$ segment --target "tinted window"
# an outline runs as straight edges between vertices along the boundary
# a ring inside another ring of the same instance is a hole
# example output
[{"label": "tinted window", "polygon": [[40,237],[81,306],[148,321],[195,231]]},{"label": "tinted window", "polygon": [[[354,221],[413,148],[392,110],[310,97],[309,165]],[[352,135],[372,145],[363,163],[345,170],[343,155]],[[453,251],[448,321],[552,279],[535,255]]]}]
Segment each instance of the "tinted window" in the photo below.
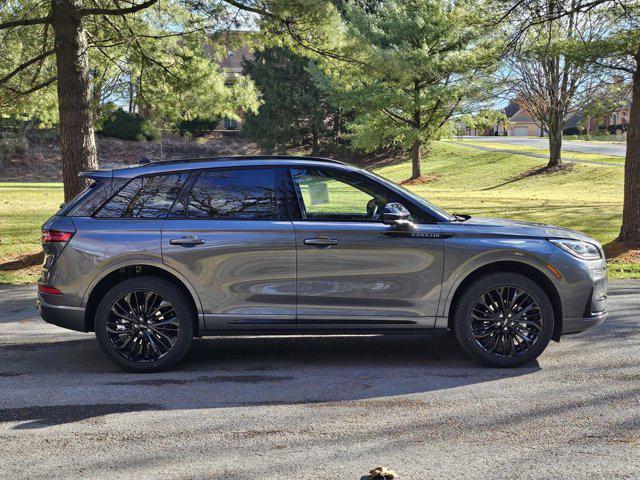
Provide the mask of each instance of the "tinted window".
[{"label": "tinted window", "polygon": [[188,216],[196,218],[225,219],[278,219],[284,217],[282,194],[282,189],[277,187],[277,169],[239,169],[237,170],[217,170],[200,173],[187,198]]},{"label": "tinted window", "polygon": [[[387,203],[394,202],[406,203],[395,194],[381,185],[361,175],[329,169],[292,169],[292,176],[300,199],[302,214],[305,219],[382,222],[382,209]],[[411,211],[415,218],[411,205],[405,205]]]},{"label": "tinted window", "polygon": [[141,177],[133,179],[106,203],[97,213],[96,217],[119,218],[163,218],[167,216],[182,187],[187,176],[186,174],[169,174]]}]

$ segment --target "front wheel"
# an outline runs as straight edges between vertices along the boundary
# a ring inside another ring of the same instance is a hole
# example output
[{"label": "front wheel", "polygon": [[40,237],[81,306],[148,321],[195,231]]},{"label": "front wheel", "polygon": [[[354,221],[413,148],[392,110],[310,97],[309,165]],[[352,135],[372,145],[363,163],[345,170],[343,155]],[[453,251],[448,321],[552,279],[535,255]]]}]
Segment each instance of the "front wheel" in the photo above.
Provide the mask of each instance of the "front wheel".
[{"label": "front wheel", "polygon": [[458,341],[467,353],[484,364],[496,367],[516,367],[530,362],[539,356],[549,343],[552,335],[554,324],[553,308],[547,295],[539,285],[528,278],[518,274],[505,272],[490,274],[477,280],[463,293],[456,307],[454,315],[454,328]]},{"label": "front wheel", "polygon": [[142,276],[128,279],[116,285],[107,292],[97,308],[95,323],[95,331],[99,345],[112,362],[125,370],[142,373],[153,372],[169,368],[177,363],[189,349],[193,336],[193,319],[195,314],[190,303],[182,290],[169,281],[156,277]]}]

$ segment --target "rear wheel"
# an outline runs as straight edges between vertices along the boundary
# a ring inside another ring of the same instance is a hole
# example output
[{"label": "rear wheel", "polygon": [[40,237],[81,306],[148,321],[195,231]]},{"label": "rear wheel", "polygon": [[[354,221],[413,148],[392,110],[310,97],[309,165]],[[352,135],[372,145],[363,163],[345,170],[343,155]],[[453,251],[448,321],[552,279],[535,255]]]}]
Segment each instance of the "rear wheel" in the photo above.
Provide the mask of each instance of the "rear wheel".
[{"label": "rear wheel", "polygon": [[454,329],[459,342],[467,353],[484,364],[497,367],[516,367],[527,363],[538,357],[547,346],[551,338],[554,325],[553,308],[547,295],[537,283],[522,275],[507,272],[490,274],[475,281],[461,296],[455,310],[454,319]]},{"label": "rear wheel", "polygon": [[162,278],[145,276],[131,278],[123,281],[108,291],[100,303],[96,312],[95,327],[96,336],[102,350],[117,365],[126,370],[134,372],[153,372],[169,368],[177,363],[189,349],[193,336],[193,319],[195,314],[190,303],[182,290],[172,283]]}]

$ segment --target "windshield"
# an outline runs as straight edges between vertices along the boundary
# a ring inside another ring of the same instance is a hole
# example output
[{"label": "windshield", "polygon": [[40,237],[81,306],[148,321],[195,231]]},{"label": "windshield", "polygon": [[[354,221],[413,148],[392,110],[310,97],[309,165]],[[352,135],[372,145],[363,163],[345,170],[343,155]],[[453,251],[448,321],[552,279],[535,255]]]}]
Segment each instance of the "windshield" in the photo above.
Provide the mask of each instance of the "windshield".
[{"label": "windshield", "polygon": [[379,175],[366,171],[367,174],[372,176],[389,187],[397,191],[399,191],[419,205],[424,207],[431,211],[432,211],[439,215],[448,221],[453,221],[457,218],[443,209],[435,205],[422,197],[399,185]]}]

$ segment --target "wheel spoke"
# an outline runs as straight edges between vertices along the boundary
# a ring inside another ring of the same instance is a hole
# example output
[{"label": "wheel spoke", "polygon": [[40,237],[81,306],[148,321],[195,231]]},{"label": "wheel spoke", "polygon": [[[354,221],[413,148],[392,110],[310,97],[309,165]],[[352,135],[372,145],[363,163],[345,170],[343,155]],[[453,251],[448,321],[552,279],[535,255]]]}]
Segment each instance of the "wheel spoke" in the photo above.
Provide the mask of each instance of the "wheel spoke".
[{"label": "wheel spoke", "polygon": [[163,326],[172,325],[179,325],[178,320],[175,316],[170,318],[159,321],[151,323],[150,327],[155,329],[155,328]]}]

